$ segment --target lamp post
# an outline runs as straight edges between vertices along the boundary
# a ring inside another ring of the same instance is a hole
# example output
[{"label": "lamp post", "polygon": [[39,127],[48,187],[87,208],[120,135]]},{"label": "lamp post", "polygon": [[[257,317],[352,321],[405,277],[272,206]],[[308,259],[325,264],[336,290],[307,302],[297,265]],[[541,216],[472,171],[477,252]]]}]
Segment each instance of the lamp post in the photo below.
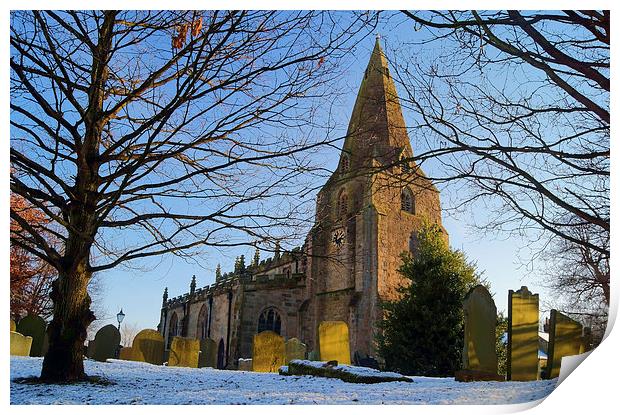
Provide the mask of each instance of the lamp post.
[{"label": "lamp post", "polygon": [[[118,326],[119,336],[120,334],[120,325],[123,320],[125,316],[125,315],[121,309],[117,315]],[[116,358],[119,358],[121,346],[120,341],[116,351]]]},{"label": "lamp post", "polygon": [[123,320],[125,316],[125,315],[122,310],[122,307],[120,311],[117,315],[118,327],[119,333],[120,331],[120,325]]}]

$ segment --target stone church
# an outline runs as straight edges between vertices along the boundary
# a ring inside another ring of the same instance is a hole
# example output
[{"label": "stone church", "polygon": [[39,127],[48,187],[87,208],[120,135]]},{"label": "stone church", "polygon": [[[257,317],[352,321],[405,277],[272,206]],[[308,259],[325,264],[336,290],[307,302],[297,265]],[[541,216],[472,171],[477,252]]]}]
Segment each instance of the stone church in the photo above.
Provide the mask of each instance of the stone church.
[{"label": "stone church", "polygon": [[234,272],[223,274],[217,270],[215,284],[198,289],[193,278],[189,293],[170,299],[165,289],[158,329],[166,340],[166,349],[170,346],[173,336],[214,340],[218,346],[218,367],[236,368],[238,358],[251,358],[253,335],[264,330],[271,330],[288,339],[295,337],[307,344],[308,350],[316,350],[318,343],[317,327],[321,321],[338,320],[346,322],[349,328],[351,361],[356,351],[360,356],[375,356],[374,339],[376,322],[382,317],[378,303],[380,299],[394,299],[404,280],[397,272],[403,251],[415,252],[417,230],[426,222],[441,224],[441,211],[438,191],[417,165],[408,161],[413,155],[397,92],[378,38],[362,80],[353,110],[337,168],[317,195],[315,224],[309,232],[302,247],[284,253],[276,252],[274,257],[260,262],[256,259],[248,267],[239,261]]}]

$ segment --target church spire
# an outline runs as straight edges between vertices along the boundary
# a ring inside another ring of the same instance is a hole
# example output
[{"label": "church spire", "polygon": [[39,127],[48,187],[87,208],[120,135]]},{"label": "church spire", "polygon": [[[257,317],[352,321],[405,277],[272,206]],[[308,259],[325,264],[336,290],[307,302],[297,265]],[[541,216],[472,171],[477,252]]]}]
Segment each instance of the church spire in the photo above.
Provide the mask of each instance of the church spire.
[{"label": "church spire", "polygon": [[372,159],[378,160],[382,165],[394,163],[401,154],[411,158],[412,151],[394,82],[390,74],[387,60],[381,46],[380,37],[378,34],[359,90],[351,117],[346,138],[343,147],[343,155],[347,154],[351,160],[340,159],[353,167],[369,166]]}]

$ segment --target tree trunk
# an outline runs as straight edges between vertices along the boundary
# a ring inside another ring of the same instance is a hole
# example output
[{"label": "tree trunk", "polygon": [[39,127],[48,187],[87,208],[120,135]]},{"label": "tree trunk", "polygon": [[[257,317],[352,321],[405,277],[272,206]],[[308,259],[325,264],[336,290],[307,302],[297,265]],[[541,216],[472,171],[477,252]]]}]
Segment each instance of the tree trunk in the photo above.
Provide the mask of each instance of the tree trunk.
[{"label": "tree trunk", "polygon": [[99,177],[99,148],[103,129],[106,122],[103,109],[105,88],[109,73],[107,65],[112,48],[113,30],[116,11],[105,11],[104,19],[98,30],[98,42],[93,51],[90,85],[88,92],[88,106],[83,116],[84,126],[84,138],[77,152],[77,170],[72,200],[69,204],[68,221],[70,225],[63,259],[64,263],[59,272],[59,278],[54,282],[51,295],[54,305],[53,319],[48,328],[49,347],[44,359],[41,375],[41,380],[45,382],[72,382],[86,378],[83,363],[84,345],[87,335],[87,328],[96,317],[90,309],[91,300],[87,291],[88,284],[92,276],[90,268],[90,252],[97,230],[97,213]]},{"label": "tree trunk", "polygon": [[49,348],[44,358],[41,376],[41,380],[47,382],[71,382],[86,379],[83,362],[84,345],[87,335],[87,327],[95,318],[90,308],[91,300],[86,289],[91,276],[86,264],[82,263],[69,272],[60,274],[58,279],[54,281],[51,296],[54,303],[54,317],[47,330],[49,338]]}]

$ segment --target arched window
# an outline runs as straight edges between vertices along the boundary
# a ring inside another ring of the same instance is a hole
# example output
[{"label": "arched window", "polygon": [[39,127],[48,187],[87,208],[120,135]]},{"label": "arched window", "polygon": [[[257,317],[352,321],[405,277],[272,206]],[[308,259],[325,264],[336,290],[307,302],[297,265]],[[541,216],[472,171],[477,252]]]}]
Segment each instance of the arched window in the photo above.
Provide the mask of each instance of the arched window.
[{"label": "arched window", "polygon": [[409,188],[404,188],[401,192],[401,208],[402,210],[410,213],[415,214],[415,200],[413,194]]},{"label": "arched window", "polygon": [[207,339],[207,326],[208,322],[207,315],[207,309],[206,305],[202,305],[198,317],[196,336],[199,339]]},{"label": "arched window", "polygon": [[346,154],[345,153],[342,157],[341,162],[341,172],[344,173],[348,171],[349,170],[350,160],[348,155]]},{"label": "arched window", "polygon": [[278,312],[273,308],[268,308],[262,312],[259,318],[258,325],[258,333],[269,330],[274,332],[280,336],[281,330],[281,318]]},{"label": "arched window", "polygon": [[172,341],[173,337],[177,335],[178,331],[178,318],[176,313],[173,313],[170,319],[168,331],[167,346],[169,348],[170,348]]},{"label": "arched window", "polygon": [[339,196],[337,214],[338,218],[345,218],[347,214],[348,208],[348,200],[346,192],[342,191],[341,192]]}]

